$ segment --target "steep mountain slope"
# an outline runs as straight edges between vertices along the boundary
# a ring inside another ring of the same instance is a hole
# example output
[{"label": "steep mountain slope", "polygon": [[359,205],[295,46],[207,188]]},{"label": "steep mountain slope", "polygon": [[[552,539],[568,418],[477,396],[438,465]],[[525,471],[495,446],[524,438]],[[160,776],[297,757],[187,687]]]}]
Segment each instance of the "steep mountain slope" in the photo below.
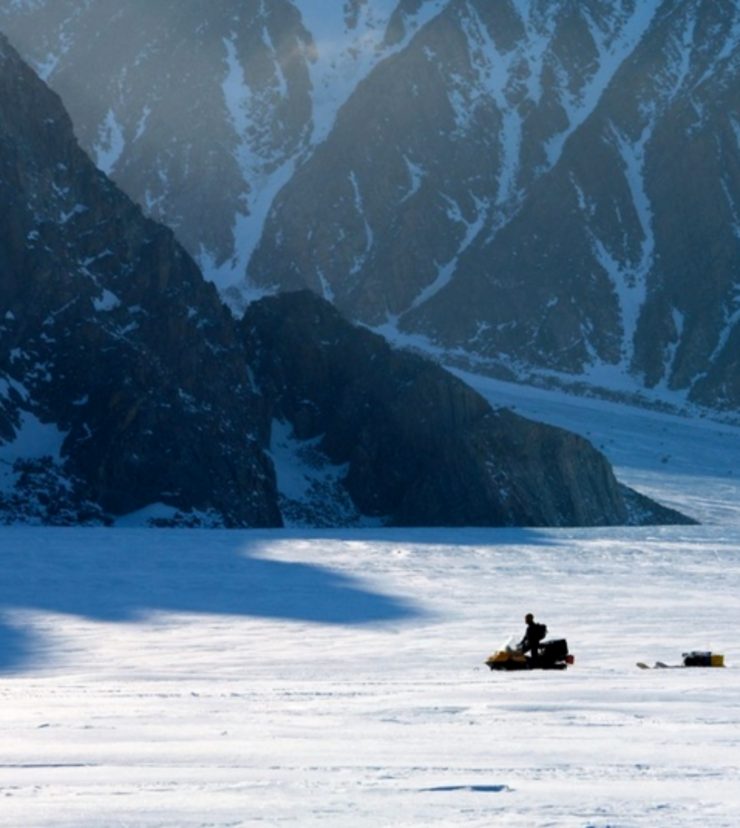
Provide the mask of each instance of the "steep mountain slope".
[{"label": "steep mountain slope", "polygon": [[195,0],[116,4],[108,0],[17,0],[0,6],[0,25],[66,101],[87,152],[151,215],[167,223],[236,310],[256,292],[308,286],[357,320],[420,336],[486,370],[586,383],[732,411],[740,401],[738,270],[740,255],[740,12],[735,4],[708,0],[526,0],[364,0],[319,6],[310,0],[208,4]]},{"label": "steep mountain slope", "polygon": [[0,506],[6,517],[65,523],[84,522],[133,511],[154,502],[167,502],[172,508],[212,512],[225,524],[279,525],[274,472],[263,451],[267,433],[265,414],[252,385],[231,320],[217,295],[167,229],[152,222],[92,164],[75,142],[70,121],[58,98],[43,85],[4,40],[0,38],[0,448]]},{"label": "steep mountain slope", "polygon": [[[367,58],[368,38],[379,18],[381,41],[388,14],[341,3],[329,8],[307,3],[303,12],[322,29],[324,39],[321,54],[296,5],[288,0],[227,0],[215,6],[198,0],[164,0],[155,4],[139,0],[122,5],[109,0],[36,2],[0,3],[0,23],[24,55],[63,98],[73,118],[78,137],[97,165],[116,180],[152,217],[174,228],[183,244],[222,288],[242,283],[263,212],[296,163],[329,130],[335,110],[374,61]],[[346,43],[345,27],[354,27],[357,35]]]},{"label": "steep mountain slope", "polygon": [[[362,514],[393,525],[467,526],[472,525],[607,525],[684,522],[676,512],[660,508],[618,484],[602,455],[583,439],[569,432],[523,419],[505,410],[493,410],[482,396],[427,359],[392,349],[381,337],[347,322],[331,305],[307,291],[259,300],[250,306],[241,325],[255,378],[275,419],[290,424],[294,436],[310,448],[313,463],[343,468],[343,487]],[[313,500],[325,499],[327,489],[318,488]]]},{"label": "steep mountain slope", "polygon": [[[146,218],[81,152],[62,105],[0,36],[0,520],[64,524],[101,523],[162,503],[171,524],[278,527],[284,518],[272,459],[273,432],[285,424],[325,467],[330,467],[356,522],[365,516],[385,524],[563,525],[682,521],[682,517],[619,486],[606,459],[582,438],[502,412],[494,412],[481,396],[433,363],[390,348],[381,337],[348,323],[325,301],[307,291],[254,302],[238,324],[168,230]],[[323,502],[322,525],[332,525],[333,503]]]},{"label": "steep mountain slope", "polygon": [[452,3],[401,52],[380,64],[340,113],[333,133],[280,193],[249,271],[259,283],[304,283],[327,294],[347,312],[373,325],[387,322],[518,372],[531,368],[581,376],[609,367],[615,376],[630,374],[643,386],[685,392],[691,400],[731,410],[740,401],[738,273],[740,262],[738,148],[740,51],[737,47],[739,13],[726,3],[549,3],[550,15],[541,14],[541,4],[488,4]]}]

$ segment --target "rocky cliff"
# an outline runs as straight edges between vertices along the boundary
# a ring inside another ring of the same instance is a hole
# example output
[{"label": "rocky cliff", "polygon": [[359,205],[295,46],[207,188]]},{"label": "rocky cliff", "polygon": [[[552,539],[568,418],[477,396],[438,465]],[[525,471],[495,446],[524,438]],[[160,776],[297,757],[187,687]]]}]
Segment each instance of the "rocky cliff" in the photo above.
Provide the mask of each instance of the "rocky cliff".
[{"label": "rocky cliff", "polygon": [[632,391],[644,399],[689,408],[695,403],[731,415],[740,404],[740,309],[736,274],[740,268],[740,15],[736,4],[714,0],[500,0],[357,0],[351,3],[166,0],[112,6],[109,0],[15,0],[0,7],[0,25],[67,103],[85,150],[152,216],[169,225],[238,314],[255,292],[309,288],[333,302],[348,316],[387,331],[415,334],[485,370],[515,378]]},{"label": "rocky cliff", "polygon": [[[0,37],[0,520],[59,524],[104,523],[158,505],[168,525],[279,526],[287,513],[274,463],[276,435],[281,426],[332,470],[352,513],[345,520],[411,525],[592,525],[683,520],[646,500],[637,518],[628,492],[618,485],[606,460],[581,438],[492,409],[477,393],[430,361],[391,348],[381,337],[346,321],[330,304],[307,291],[255,301],[237,322],[170,231],[148,219],[91,161],[78,145],[62,103]],[[327,501],[319,523],[332,525],[333,504]]]},{"label": "rocky cliff", "polygon": [[[260,398],[254,391],[230,319],[214,289],[175,240],[171,231],[152,222],[94,166],[76,143],[70,120],[56,95],[48,91],[2,39],[0,45],[0,385],[2,404],[0,434],[6,443],[18,443],[38,423],[58,434],[53,453],[36,458],[38,437],[5,473],[12,490],[35,491],[41,521],[75,522],[81,514],[120,515],[162,500],[176,508],[214,513],[228,525],[274,525],[279,522],[273,470],[262,450],[266,436]],[[6,494],[6,509],[24,508],[23,501]]]},{"label": "rocky cliff", "polygon": [[635,522],[684,522],[681,516],[646,502],[646,512],[637,509],[639,498],[618,484],[606,459],[583,439],[571,433],[523,419],[506,410],[495,410],[467,385],[427,359],[389,347],[383,337],[348,323],[330,304],[306,291],[263,299],[250,306],[241,326],[257,381],[275,418],[289,423],[296,439],[309,442],[332,464],[344,468],[343,483],[357,508],[366,516],[379,518],[392,525],[490,525],[513,526],[578,525],[617,525]]}]

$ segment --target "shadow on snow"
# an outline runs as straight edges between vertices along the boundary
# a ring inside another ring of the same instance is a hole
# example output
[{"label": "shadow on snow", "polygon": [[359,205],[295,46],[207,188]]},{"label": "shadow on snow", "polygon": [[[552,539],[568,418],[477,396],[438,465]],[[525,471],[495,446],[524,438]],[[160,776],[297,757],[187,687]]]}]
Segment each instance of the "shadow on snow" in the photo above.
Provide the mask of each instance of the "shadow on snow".
[{"label": "shadow on snow", "polygon": [[0,672],[21,671],[44,661],[45,644],[35,632],[22,626],[23,611],[47,611],[109,622],[135,622],[155,613],[188,613],[259,617],[341,625],[379,624],[424,616],[424,612],[408,601],[371,590],[356,579],[311,563],[289,562],[259,557],[259,550],[269,543],[267,534],[232,531],[71,529],[16,528],[0,529],[0,614],[5,617],[0,625]]}]

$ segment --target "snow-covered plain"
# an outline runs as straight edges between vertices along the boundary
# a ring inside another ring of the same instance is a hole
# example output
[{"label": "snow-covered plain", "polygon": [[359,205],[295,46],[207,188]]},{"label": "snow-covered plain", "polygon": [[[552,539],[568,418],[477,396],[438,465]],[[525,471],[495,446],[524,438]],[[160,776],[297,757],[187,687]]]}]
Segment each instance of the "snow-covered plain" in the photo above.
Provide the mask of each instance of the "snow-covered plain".
[{"label": "snow-covered plain", "polygon": [[[622,480],[704,521],[702,526],[637,529],[262,531],[0,528],[0,720],[0,825],[15,828],[239,828],[255,825],[348,828],[496,825],[523,828],[735,828],[740,822],[740,554],[738,429],[482,382],[491,399],[585,433],[611,457]],[[520,633],[529,610],[570,643],[576,664],[561,673],[497,674],[484,667],[483,659],[511,632]],[[727,668],[638,671],[636,660],[676,662],[690,648],[724,653]]]}]

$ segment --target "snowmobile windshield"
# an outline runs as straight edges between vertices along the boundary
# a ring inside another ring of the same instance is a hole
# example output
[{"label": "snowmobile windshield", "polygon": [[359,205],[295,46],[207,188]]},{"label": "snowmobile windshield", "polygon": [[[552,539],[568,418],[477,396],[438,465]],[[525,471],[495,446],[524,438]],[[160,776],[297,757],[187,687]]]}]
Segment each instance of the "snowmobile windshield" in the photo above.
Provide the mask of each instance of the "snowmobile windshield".
[{"label": "snowmobile windshield", "polygon": [[521,652],[521,641],[520,636],[512,635],[504,641],[500,649],[506,652],[516,653]]}]

